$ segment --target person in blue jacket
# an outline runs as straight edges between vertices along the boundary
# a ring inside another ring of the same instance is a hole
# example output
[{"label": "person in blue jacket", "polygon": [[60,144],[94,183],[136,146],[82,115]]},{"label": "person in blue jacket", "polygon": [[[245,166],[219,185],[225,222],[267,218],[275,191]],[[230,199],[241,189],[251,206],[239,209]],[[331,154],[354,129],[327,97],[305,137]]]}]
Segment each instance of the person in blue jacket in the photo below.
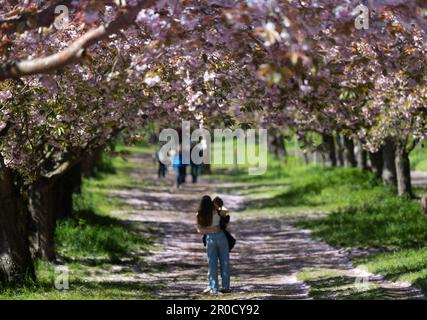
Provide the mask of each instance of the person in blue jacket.
[{"label": "person in blue jacket", "polygon": [[185,183],[186,173],[186,167],[187,165],[183,163],[182,146],[183,145],[179,145],[179,149],[177,153],[175,154],[172,165],[176,172],[176,187],[178,188],[182,188],[183,183]]}]

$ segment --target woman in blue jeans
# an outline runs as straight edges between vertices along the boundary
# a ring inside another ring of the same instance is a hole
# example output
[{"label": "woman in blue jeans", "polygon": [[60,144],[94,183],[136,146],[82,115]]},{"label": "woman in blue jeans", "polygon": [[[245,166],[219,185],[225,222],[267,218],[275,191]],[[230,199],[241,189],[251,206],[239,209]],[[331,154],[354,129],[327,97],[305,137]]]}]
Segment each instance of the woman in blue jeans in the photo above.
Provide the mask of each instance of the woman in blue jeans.
[{"label": "woman in blue jeans", "polygon": [[213,201],[210,196],[205,195],[202,199],[197,214],[197,226],[200,233],[206,234],[206,247],[208,262],[208,287],[205,291],[213,295],[217,294],[219,290],[218,275],[218,259],[220,263],[222,286],[221,292],[225,293],[230,291],[230,275],[229,252],[228,242],[223,232],[220,227],[220,217],[214,207]]}]

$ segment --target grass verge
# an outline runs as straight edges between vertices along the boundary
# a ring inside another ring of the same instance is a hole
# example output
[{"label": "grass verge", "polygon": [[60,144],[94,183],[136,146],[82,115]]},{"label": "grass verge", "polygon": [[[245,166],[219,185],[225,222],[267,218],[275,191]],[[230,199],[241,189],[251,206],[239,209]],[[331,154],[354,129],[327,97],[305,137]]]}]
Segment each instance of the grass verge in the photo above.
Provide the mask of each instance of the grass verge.
[{"label": "grass verge", "polygon": [[[232,181],[234,185],[229,189],[247,195],[250,200],[241,214],[254,214],[281,219],[298,218],[296,224],[299,228],[311,229],[314,237],[337,247],[358,248],[366,249],[375,248],[384,253],[369,256],[353,261],[356,265],[366,267],[369,271],[383,275],[388,279],[413,283],[427,293],[427,217],[422,215],[419,203],[408,199],[398,197],[392,189],[384,187],[372,174],[355,169],[345,168],[324,168],[317,166],[303,166],[299,160],[291,158],[287,163],[282,163],[270,158],[267,174],[260,176],[249,176],[244,170],[221,174],[212,178]],[[336,289],[334,285],[322,292],[322,287],[326,282],[316,280],[336,278],[341,289],[346,289],[346,282],[340,282],[341,275],[330,275],[324,270],[298,275],[311,284],[312,297],[326,298]],[[351,292],[355,288],[349,287],[347,292],[336,291],[343,297],[381,298],[380,292],[374,288],[365,292]]]}]

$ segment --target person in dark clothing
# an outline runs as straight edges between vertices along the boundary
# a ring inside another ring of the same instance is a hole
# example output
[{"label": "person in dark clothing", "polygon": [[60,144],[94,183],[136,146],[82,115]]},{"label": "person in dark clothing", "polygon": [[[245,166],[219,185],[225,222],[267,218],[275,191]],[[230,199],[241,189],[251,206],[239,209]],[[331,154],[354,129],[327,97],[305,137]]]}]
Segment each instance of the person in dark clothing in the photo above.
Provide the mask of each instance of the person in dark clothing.
[{"label": "person in dark clothing", "polygon": [[178,152],[175,154],[172,165],[176,172],[176,187],[180,189],[185,182],[186,174],[186,167],[187,165],[183,163],[182,147],[180,144]]},{"label": "person in dark clothing", "polygon": [[158,178],[162,178],[166,177],[167,171],[166,160],[167,162],[167,155],[163,155],[161,151],[159,149],[155,154],[155,158],[158,164]]},{"label": "person in dark clothing", "polygon": [[[191,158],[190,160],[191,172],[192,179],[192,183],[197,183],[199,174],[200,174],[200,169],[201,165],[199,164],[194,163],[193,159]],[[198,149],[197,145],[196,147],[195,145],[192,150],[192,153],[195,148],[197,148]]]},{"label": "person in dark clothing", "polygon": [[[198,177],[202,172],[203,165],[201,163],[197,164],[193,161],[193,157],[192,156],[190,160],[191,170],[192,182],[197,184],[198,178]],[[198,144],[193,145],[191,151],[191,155],[196,154],[201,158],[203,158],[204,152],[203,140],[201,137]]]}]

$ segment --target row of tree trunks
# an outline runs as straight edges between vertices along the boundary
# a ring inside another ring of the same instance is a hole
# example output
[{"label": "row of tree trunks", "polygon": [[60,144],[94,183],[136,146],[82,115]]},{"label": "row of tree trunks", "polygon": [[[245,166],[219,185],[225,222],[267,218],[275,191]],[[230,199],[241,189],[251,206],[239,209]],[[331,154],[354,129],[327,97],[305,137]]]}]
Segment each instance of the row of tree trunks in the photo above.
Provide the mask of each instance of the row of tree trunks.
[{"label": "row of tree trunks", "polygon": [[333,166],[340,165],[338,166],[354,167],[358,167],[363,170],[368,170],[368,155],[367,151],[363,149],[362,143],[358,140],[356,146],[352,139],[346,137],[342,138],[338,134],[335,138],[335,143],[333,136],[328,134],[323,134],[322,137],[326,155],[327,157],[327,161]]},{"label": "row of tree trunks", "polygon": [[41,179],[29,186],[28,193],[28,209],[31,217],[30,224],[30,236],[31,250],[33,258],[38,258],[49,261],[55,261],[55,256],[54,241],[56,224],[58,220],[72,216],[73,206],[73,194],[80,191],[82,172],[82,168],[80,162],[69,169],[63,174],[57,178],[45,179]]},{"label": "row of tree trunks", "polygon": [[35,277],[34,266],[31,257],[28,236],[28,214],[22,197],[19,189],[17,188],[14,173],[3,166],[3,161],[1,161],[0,170],[0,282],[5,282],[9,283]]},{"label": "row of tree trunks", "polygon": [[[73,208],[72,203],[73,193],[79,192],[83,170],[81,162],[73,166],[54,178],[42,178],[29,185],[24,196],[17,184],[17,175],[3,165],[3,160],[0,156],[0,283],[10,283],[27,278],[35,278],[34,259],[38,258],[50,261],[55,260],[55,249],[54,244],[56,220],[71,216]],[[96,159],[100,158],[100,153],[91,154],[91,161],[87,163],[85,169],[89,172],[95,172]]]},{"label": "row of tree trunks", "polygon": [[[363,170],[370,170],[378,177],[382,178],[384,185],[394,187],[397,189],[399,195],[412,197],[409,153],[407,152],[406,143],[391,138],[387,138],[384,144],[379,151],[373,153],[369,153],[364,149],[360,139],[355,142],[350,138],[346,138],[342,139],[339,135],[335,136],[328,134],[322,134],[324,153],[326,157],[326,162],[332,166],[340,165],[344,165],[348,167],[357,167]],[[369,154],[370,166],[368,166],[368,156]]]}]

